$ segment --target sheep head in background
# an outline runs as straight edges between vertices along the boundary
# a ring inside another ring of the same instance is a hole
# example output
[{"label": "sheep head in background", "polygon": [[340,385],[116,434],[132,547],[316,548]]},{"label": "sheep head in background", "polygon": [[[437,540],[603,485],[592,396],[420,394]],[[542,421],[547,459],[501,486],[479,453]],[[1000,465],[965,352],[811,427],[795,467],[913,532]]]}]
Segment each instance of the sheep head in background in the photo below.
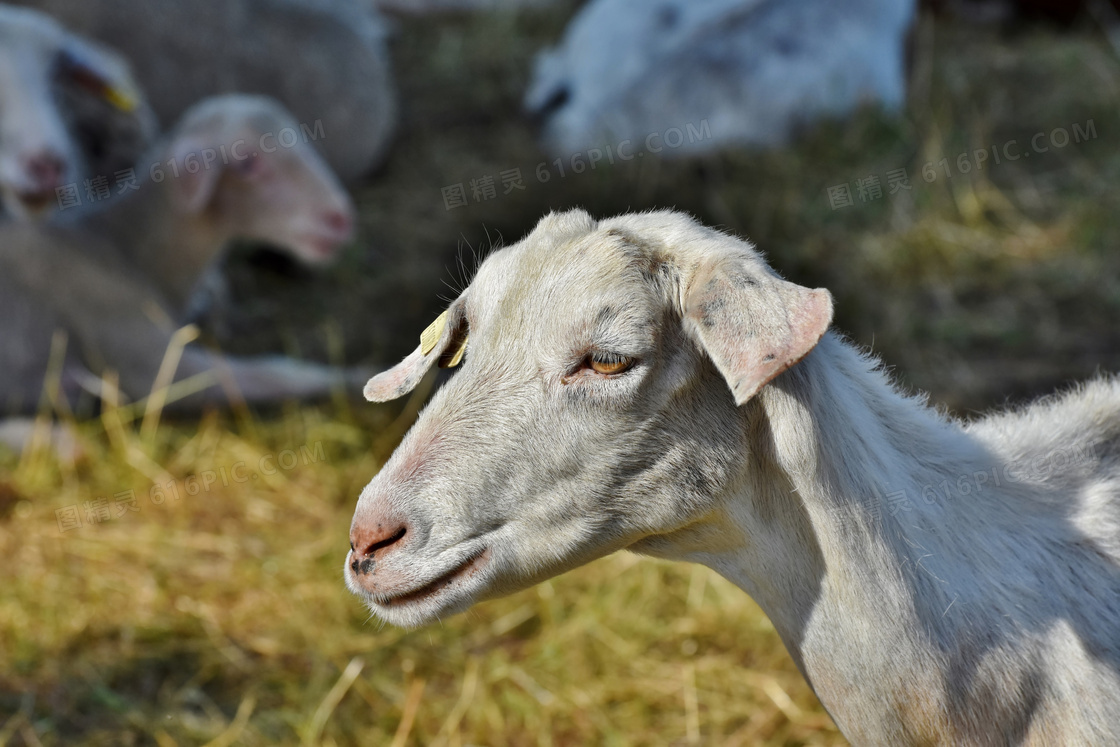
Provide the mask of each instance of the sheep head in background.
[{"label": "sheep head in background", "polygon": [[69,184],[81,186],[84,178],[99,176],[112,178],[114,170],[128,167],[147,145],[155,130],[155,119],[143,99],[126,62],[110,50],[71,33],[46,14],[0,4],[0,202],[8,213],[19,220],[39,217],[57,206],[56,188]]},{"label": "sheep head in background", "polygon": [[59,391],[76,407],[87,371],[97,377],[114,370],[122,398],[136,402],[167,382],[163,359],[168,349],[184,346],[174,371],[175,382],[201,376],[202,388],[165,404],[184,411],[234,402],[264,403],[323,396],[356,380],[359,372],[278,357],[256,358],[226,357],[189,342],[190,336],[176,331],[175,322],[200,277],[210,270],[229,242],[238,238],[269,242],[316,262],[330,257],[351,232],[353,210],[347,195],[310,145],[301,142],[292,116],[275,101],[260,96],[228,95],[205,100],[188,111],[174,131],[153,148],[137,189],[117,199],[62,212],[52,221],[0,223],[0,334],[0,415],[33,413],[51,371],[53,336],[62,329],[69,340]]},{"label": "sheep head in background", "polygon": [[[280,104],[269,98],[233,94],[208,100],[185,113],[176,141],[166,151],[150,160],[165,172],[168,159],[179,165],[180,178],[174,189],[181,210],[239,224],[226,227],[232,238],[263,242],[310,267],[325,266],[337,259],[339,247],[352,237],[355,220],[354,205],[332,170],[302,136],[304,131]],[[179,303],[180,321],[189,322],[208,320],[209,326],[222,329],[222,317],[228,313],[232,295],[220,263],[216,262],[191,284],[189,298]],[[195,175],[188,172],[189,164],[206,164]],[[198,251],[208,256],[213,247],[199,247]],[[211,200],[215,206],[208,211],[203,204]]]},{"label": "sheep head in background", "polygon": [[224,237],[262,242],[289,253],[306,264],[315,265],[333,261],[339,247],[353,236],[355,210],[347,192],[316,150],[302,137],[300,125],[286,109],[269,97],[231,94],[209,98],[186,112],[163,151],[151,163],[161,171],[176,210],[188,218],[208,224]]},{"label": "sheep head in background", "polygon": [[671,212],[621,216],[598,222],[576,211],[545,218],[527,238],[488,257],[469,286],[401,364],[367,383],[366,397],[379,402],[406,394],[433,364],[454,365],[466,345],[465,363],[433,397],[399,447],[357,500],[344,572],[348,586],[382,620],[413,627],[525,587],[620,549],[708,565],[751,595],[767,615],[825,707],[852,744],[1115,744],[1120,742],[1120,468],[1120,380],[1105,379],[1024,410],[963,425],[896,391],[872,361],[830,331],[831,296],[781,280],[749,244]]},{"label": "sheep head in background", "polygon": [[199,290],[220,294],[222,287],[218,264],[224,250],[235,240],[265,243],[311,266],[331,262],[336,256],[340,246],[352,237],[355,220],[352,200],[288,111],[270,97],[241,94],[229,94],[207,98],[188,110],[170,133],[158,142],[136,166],[138,189],[118,198],[61,212],[54,222],[61,228],[102,237],[130,266],[141,269],[161,292],[172,318],[179,319],[211,301]]},{"label": "sheep head in background", "polygon": [[[844,117],[864,102],[877,102],[893,110],[905,100],[904,42],[915,11],[915,0],[593,0],[580,10],[557,47],[540,53],[524,103],[526,111],[543,122],[544,147],[561,156],[631,141],[627,154],[642,150],[647,136],[659,135],[653,147],[667,155],[703,152],[730,145],[778,145],[786,142],[798,127],[823,117]],[[685,130],[691,124],[697,134],[678,143],[671,129]]]}]

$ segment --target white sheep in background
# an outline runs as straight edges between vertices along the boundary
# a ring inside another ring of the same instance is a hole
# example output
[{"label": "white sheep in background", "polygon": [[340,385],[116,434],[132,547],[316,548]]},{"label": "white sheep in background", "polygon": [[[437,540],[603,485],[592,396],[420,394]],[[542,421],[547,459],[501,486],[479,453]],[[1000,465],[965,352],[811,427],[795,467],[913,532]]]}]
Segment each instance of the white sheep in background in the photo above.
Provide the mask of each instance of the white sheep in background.
[{"label": "white sheep in background", "polygon": [[[152,392],[181,313],[196,284],[231,240],[240,238],[271,243],[311,262],[329,258],[352,234],[354,212],[349,197],[309,142],[278,146],[277,132],[298,126],[292,116],[270,98],[230,94],[203,101],[189,110],[175,130],[147,157],[139,190],[104,204],[61,212],[51,223],[0,225],[0,372],[0,414],[34,413],[50,374],[61,373],[62,396],[73,404],[81,388],[89,388],[89,375],[116,371],[122,396],[134,401]],[[183,349],[173,380],[207,375],[200,391],[172,404],[181,409],[231,401],[265,402],[324,395],[353,378],[352,373],[321,365],[282,358],[228,358],[191,343]],[[59,330],[67,334],[66,359],[51,369],[52,336]]]},{"label": "white sheep in background", "polygon": [[115,173],[130,168],[155,135],[156,123],[124,59],[102,46],[71,33],[47,15],[31,10],[0,4],[0,204],[11,217],[25,219],[40,217],[58,206],[57,188],[69,185],[84,195],[86,179],[101,177],[112,183]]},{"label": "white sheep in background", "polygon": [[555,2],[555,0],[372,0],[373,4],[383,11],[406,14],[423,14],[445,12],[478,11],[504,11],[543,7]]},{"label": "white sheep in background", "polygon": [[406,394],[436,361],[447,366],[467,346],[464,365],[435,395],[394,454],[358,499],[345,569],[348,586],[382,619],[407,627],[424,624],[625,548],[659,557],[703,563],[737,584],[761,605],[819,698],[854,745],[1114,745],[1120,741],[1120,381],[1110,377],[1017,411],[962,425],[899,393],[871,359],[830,331],[831,295],[779,279],[751,245],[671,212],[626,215],[598,222],[577,211],[548,216],[524,241],[489,255],[472,282],[402,364],[368,382],[366,396],[378,402]]},{"label": "white sheep in background", "polygon": [[560,156],[631,140],[630,152],[643,150],[646,137],[693,125],[698,134],[679,143],[674,133],[664,145],[655,139],[652,146],[668,155],[708,151],[731,145],[777,146],[788,141],[797,128],[824,117],[844,117],[865,102],[878,102],[890,110],[902,106],[905,95],[904,43],[915,12],[915,0],[593,0],[573,19],[559,47],[541,53],[525,101],[526,110],[544,121],[545,148]]},{"label": "white sheep in background", "polygon": [[384,21],[370,4],[351,0],[191,0],[187,2],[153,2],[149,0],[18,0],[53,15],[77,31],[112,45],[131,61],[157,115],[165,122],[175,122],[187,108],[208,95],[238,92],[264,94],[277,99],[294,114],[299,123],[317,135],[317,144],[336,173],[347,182],[365,176],[383,160],[398,117]]}]

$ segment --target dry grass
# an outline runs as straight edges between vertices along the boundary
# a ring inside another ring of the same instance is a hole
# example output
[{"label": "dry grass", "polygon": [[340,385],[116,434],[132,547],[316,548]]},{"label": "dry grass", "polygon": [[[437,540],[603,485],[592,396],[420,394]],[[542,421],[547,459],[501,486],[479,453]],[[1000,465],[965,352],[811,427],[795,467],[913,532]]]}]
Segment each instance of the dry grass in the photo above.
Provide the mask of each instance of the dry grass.
[{"label": "dry grass", "polygon": [[[380,628],[342,587],[341,568],[353,500],[406,428],[412,409],[335,406],[290,409],[256,418],[230,415],[161,424],[153,433],[103,420],[78,425],[88,458],[74,468],[43,457],[0,459],[0,743],[494,745],[839,744],[843,741],[792,665],[773,629],[745,595],[703,569],[616,556],[418,632]],[[755,239],[787,276],[832,288],[839,302],[839,325],[897,366],[897,374],[960,412],[1031,395],[1102,368],[1120,370],[1120,221],[1120,123],[1116,117],[1120,64],[1095,29],[976,30],[927,22],[918,38],[912,102],[901,120],[867,112],[845,125],[825,125],[788,151],[727,153],[692,162],[653,160],[537,184],[530,176],[542,158],[517,110],[532,50],[556,37],[570,4],[557,10],[402,21],[395,52],[406,113],[399,143],[379,179],[359,192],[363,240],[337,269],[311,279],[234,260],[232,270],[245,301],[217,335],[231,350],[388,361],[405,350],[438,306],[460,249],[516,239],[547,209],[581,205],[599,214],[673,205]],[[1098,137],[1077,146],[925,183],[922,165],[1093,119]],[[530,189],[456,211],[444,211],[440,187],[521,167]],[[914,189],[840,210],[829,209],[827,187],[906,167]],[[55,510],[104,498],[133,489],[139,511],[62,533]],[[177,486],[181,497],[151,502],[152,483]],[[265,475],[261,458],[288,459],[296,465]]]},{"label": "dry grass", "polygon": [[[246,428],[214,416],[194,425],[165,425],[147,442],[126,428],[115,448],[94,423],[80,427],[89,461],[70,469],[45,456],[2,462],[0,556],[7,558],[0,612],[0,741],[53,744],[249,744],[304,743],[381,745],[834,744],[843,742],[785,653],[773,627],[743,593],[705,569],[617,556],[423,630],[408,632],[379,626],[341,584],[341,568],[354,496],[379,465],[374,436],[388,425],[390,412],[380,409],[358,424],[348,412],[306,409]],[[84,503],[106,497],[112,519],[90,523]],[[84,526],[61,531],[56,510],[77,505]],[[162,497],[130,462],[158,471]],[[134,490],[137,511],[114,496]]]}]

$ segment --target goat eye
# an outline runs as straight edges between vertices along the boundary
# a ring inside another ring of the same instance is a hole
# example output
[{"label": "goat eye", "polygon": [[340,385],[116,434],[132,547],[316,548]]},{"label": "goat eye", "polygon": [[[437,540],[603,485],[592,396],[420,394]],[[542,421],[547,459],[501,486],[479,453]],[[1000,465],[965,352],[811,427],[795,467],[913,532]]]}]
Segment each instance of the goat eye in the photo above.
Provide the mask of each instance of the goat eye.
[{"label": "goat eye", "polygon": [[252,154],[240,160],[234,160],[232,165],[235,172],[246,177],[251,177],[260,176],[264,170],[264,165],[258,155]]},{"label": "goat eye", "polygon": [[591,356],[588,361],[589,367],[597,373],[604,375],[615,375],[623,373],[631,368],[636,361],[634,359],[612,354],[596,353]]}]

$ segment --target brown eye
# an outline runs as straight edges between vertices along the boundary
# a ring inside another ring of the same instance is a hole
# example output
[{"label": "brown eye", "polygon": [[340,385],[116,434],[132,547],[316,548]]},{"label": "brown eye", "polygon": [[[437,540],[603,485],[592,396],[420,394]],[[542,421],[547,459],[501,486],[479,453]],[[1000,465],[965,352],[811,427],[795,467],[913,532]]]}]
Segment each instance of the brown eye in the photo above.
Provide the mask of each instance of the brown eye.
[{"label": "brown eye", "polygon": [[603,375],[615,375],[623,373],[632,367],[634,363],[634,359],[616,355],[596,354],[589,359],[588,364],[592,370]]}]

